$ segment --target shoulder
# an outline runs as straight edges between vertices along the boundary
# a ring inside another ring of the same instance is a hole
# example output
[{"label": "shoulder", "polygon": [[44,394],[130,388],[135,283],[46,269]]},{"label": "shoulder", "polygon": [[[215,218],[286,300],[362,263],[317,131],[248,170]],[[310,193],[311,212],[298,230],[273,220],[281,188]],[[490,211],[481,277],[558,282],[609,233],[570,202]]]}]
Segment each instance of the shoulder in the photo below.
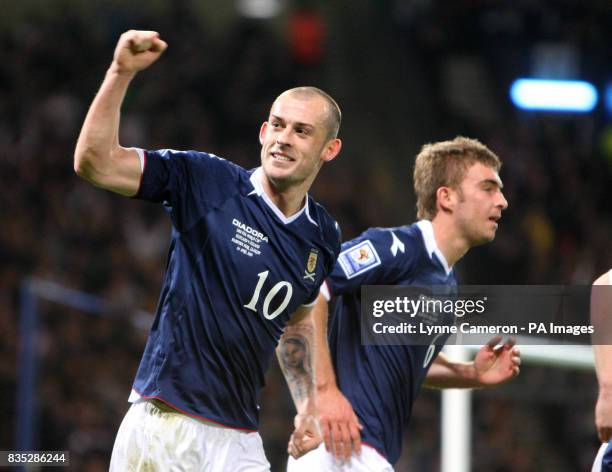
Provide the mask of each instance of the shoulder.
[{"label": "shoulder", "polygon": [[309,196],[308,197],[308,209],[309,217],[319,228],[323,240],[335,248],[340,246],[341,236],[340,227],[336,221],[323,206]]},{"label": "shoulder", "polygon": [[246,170],[230,161],[211,153],[193,150],[158,149],[160,150],[147,150],[146,155],[147,161],[151,160],[164,161],[171,165],[178,167],[187,167],[195,169],[206,169],[210,171],[215,169],[228,171],[237,173],[242,172],[247,172]]},{"label": "shoulder", "polygon": [[423,246],[421,234],[416,225],[407,225],[396,227],[381,227],[369,228],[356,238],[347,242],[347,247],[367,241],[380,252],[387,252],[395,256],[399,253],[402,254],[413,254]]}]

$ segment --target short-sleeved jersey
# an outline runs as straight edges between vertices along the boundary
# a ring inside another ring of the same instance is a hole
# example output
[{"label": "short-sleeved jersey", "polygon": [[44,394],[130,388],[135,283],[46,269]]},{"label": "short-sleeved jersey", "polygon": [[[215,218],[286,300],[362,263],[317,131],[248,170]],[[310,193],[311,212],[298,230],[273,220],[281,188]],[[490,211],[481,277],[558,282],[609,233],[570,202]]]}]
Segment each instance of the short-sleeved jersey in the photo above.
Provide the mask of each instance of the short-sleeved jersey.
[{"label": "short-sleeved jersey", "polygon": [[351,403],[363,426],[362,435],[363,442],[375,448],[393,464],[399,460],[404,428],[410,416],[412,405],[421,386],[431,362],[448,336],[438,337],[432,347],[436,352],[427,356],[428,345],[363,345],[360,338],[361,328],[361,285],[412,285],[424,287],[435,285],[457,286],[454,271],[449,268],[435,241],[432,224],[424,220],[409,226],[369,229],[356,239],[343,243],[340,256],[326,284],[332,295],[337,297],[337,303],[330,321],[329,335],[330,347],[340,389]]},{"label": "short-sleeved jersey", "polygon": [[258,426],[258,394],[264,383],[264,374],[290,315],[299,307],[315,302],[319,286],[332,268],[340,247],[338,226],[324,209],[308,196],[301,211],[289,218],[282,214],[262,189],[262,168],[249,171],[218,157],[200,152],[146,151],[142,179],[136,198],[163,203],[171,218],[173,227],[167,265],[156,315],[132,389],[143,398],[158,398],[191,416],[246,430],[256,430]]},{"label": "short-sleeved jersey", "polygon": [[[612,472],[612,440],[610,441],[609,441],[603,457],[602,459],[602,463],[601,472]],[[612,276],[612,272],[610,275]]]}]

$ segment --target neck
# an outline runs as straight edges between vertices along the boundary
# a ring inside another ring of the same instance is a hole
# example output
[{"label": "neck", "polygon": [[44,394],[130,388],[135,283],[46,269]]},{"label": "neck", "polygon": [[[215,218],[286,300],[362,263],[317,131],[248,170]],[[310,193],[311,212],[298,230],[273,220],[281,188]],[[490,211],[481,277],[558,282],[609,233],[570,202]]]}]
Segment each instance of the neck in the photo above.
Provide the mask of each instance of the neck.
[{"label": "neck", "polygon": [[438,246],[451,268],[457,262],[466,254],[470,247],[467,241],[450,219],[444,217],[444,214],[438,213],[432,221],[433,230],[435,239]]},{"label": "neck", "polygon": [[302,184],[295,186],[288,186],[285,188],[270,181],[266,175],[262,172],[262,183],[263,189],[266,194],[278,209],[282,212],[284,216],[288,218],[301,210],[305,203],[305,199],[307,191],[307,187]]}]

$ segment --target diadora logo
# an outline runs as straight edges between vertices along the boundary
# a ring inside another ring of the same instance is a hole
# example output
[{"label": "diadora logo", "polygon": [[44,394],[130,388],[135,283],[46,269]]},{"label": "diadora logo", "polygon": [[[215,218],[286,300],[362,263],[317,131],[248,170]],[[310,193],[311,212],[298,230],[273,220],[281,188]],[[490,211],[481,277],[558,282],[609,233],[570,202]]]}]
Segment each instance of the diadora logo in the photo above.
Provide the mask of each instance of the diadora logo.
[{"label": "diadora logo", "polygon": [[239,228],[246,233],[252,235],[260,240],[265,242],[269,242],[268,237],[259,231],[245,224],[234,218],[232,222],[233,225]]},{"label": "diadora logo", "polygon": [[312,282],[316,281],[315,280],[315,272],[318,256],[318,252],[316,249],[312,248],[308,257],[307,263],[303,278]]}]

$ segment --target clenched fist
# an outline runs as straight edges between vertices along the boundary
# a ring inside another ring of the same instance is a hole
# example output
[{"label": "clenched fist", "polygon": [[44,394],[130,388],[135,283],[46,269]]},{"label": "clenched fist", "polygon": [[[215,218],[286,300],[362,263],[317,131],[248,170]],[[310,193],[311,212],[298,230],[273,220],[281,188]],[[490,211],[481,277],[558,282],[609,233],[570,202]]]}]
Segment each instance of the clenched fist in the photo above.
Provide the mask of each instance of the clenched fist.
[{"label": "clenched fist", "polygon": [[148,67],[157,60],[167,47],[167,43],[159,38],[159,34],[154,31],[147,31],[129,30],[121,35],[115,50],[112,67],[116,72],[122,75],[131,76]]}]

